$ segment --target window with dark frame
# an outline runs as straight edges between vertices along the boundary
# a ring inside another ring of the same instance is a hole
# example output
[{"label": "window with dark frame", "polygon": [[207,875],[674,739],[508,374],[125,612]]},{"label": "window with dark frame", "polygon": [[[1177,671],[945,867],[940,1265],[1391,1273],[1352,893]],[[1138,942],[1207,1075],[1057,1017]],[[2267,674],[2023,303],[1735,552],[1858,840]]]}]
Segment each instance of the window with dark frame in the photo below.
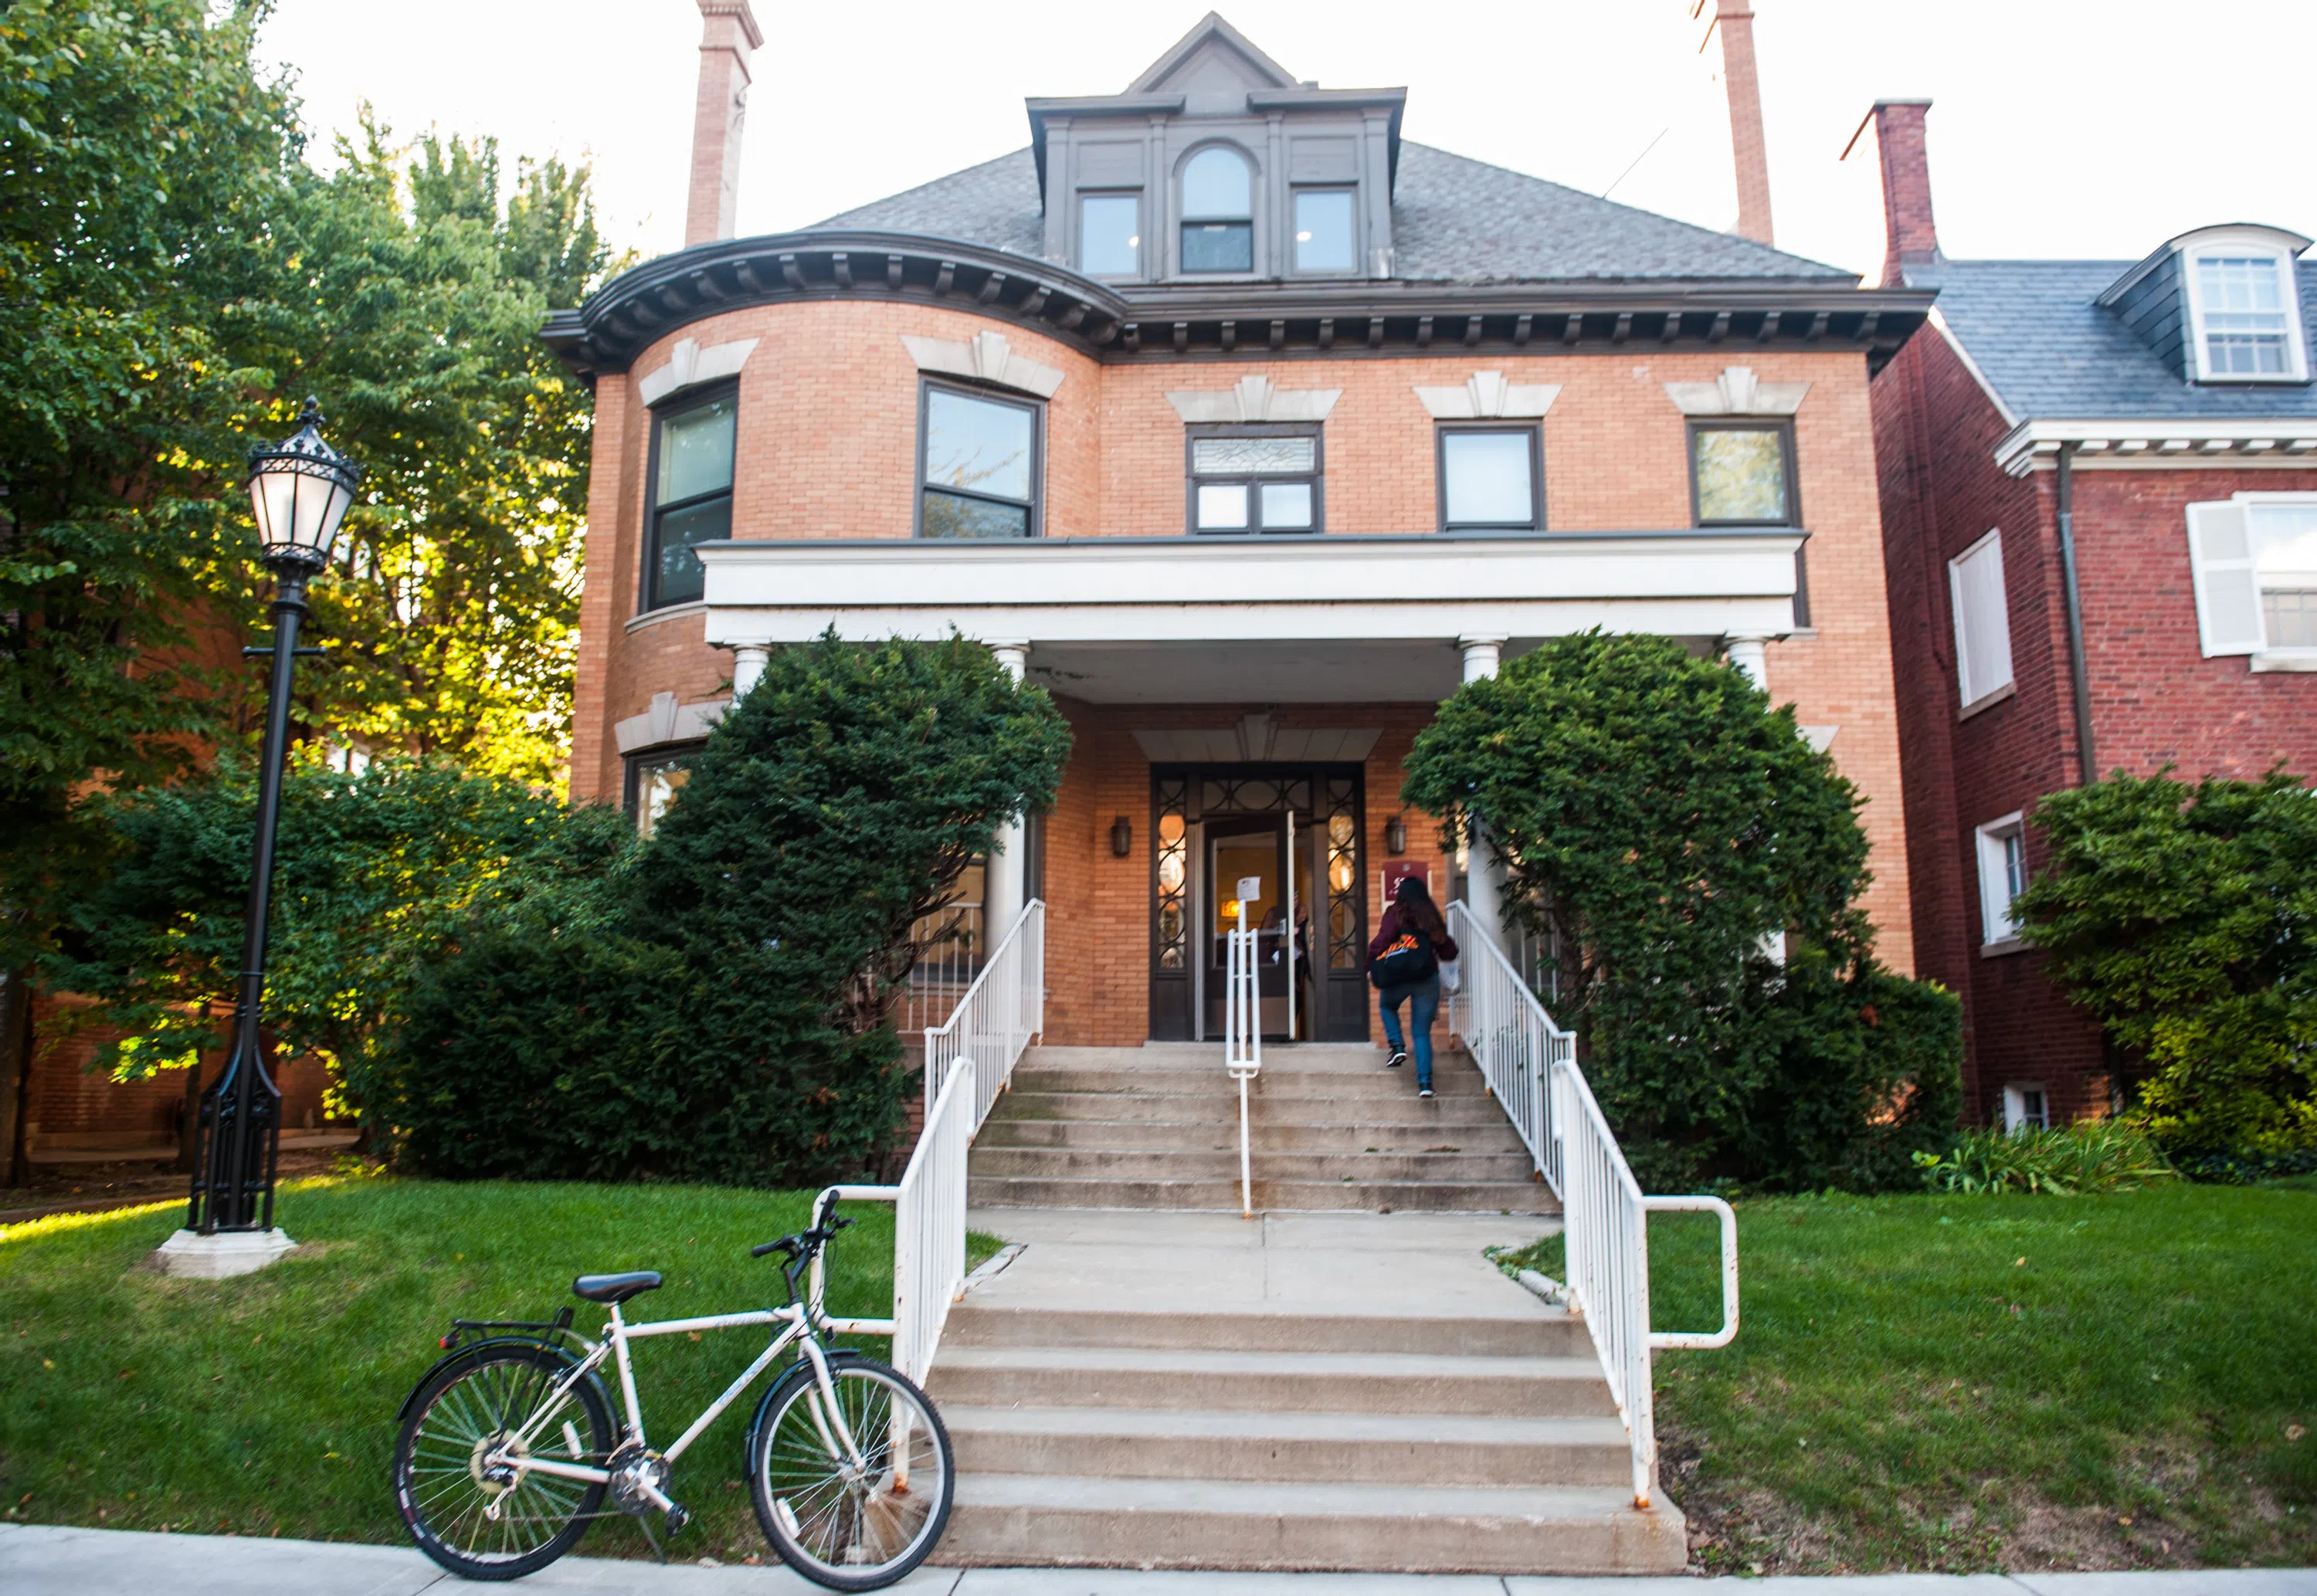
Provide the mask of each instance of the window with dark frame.
[{"label": "window with dark frame", "polygon": [[1191,428],[1187,442],[1187,522],[1191,533],[1212,535],[1311,533],[1322,531],[1324,465],[1320,429],[1315,425],[1275,424],[1238,426],[1203,425]]},{"label": "window with dark frame", "polygon": [[1102,278],[1132,278],[1141,272],[1141,195],[1138,192],[1085,192],[1079,198],[1078,269],[1088,276]]},{"label": "window with dark frame", "polygon": [[692,744],[650,750],[627,757],[623,806],[640,839],[649,837],[686,782],[690,768],[701,751],[702,745]]},{"label": "window with dark frame", "polygon": [[1536,426],[1444,425],[1438,429],[1436,463],[1441,527],[1446,531],[1537,531],[1543,528],[1541,432]]},{"label": "window with dark frame", "polygon": [[1180,270],[1185,272],[1242,272],[1253,271],[1253,175],[1250,162],[1235,150],[1215,146],[1197,153],[1183,168],[1181,179]]},{"label": "window with dark frame", "polygon": [[1752,420],[1742,422],[1694,422],[1689,429],[1694,525],[1797,525],[1794,498],[1793,441],[1791,426]]},{"label": "window with dark frame", "polygon": [[927,381],[921,391],[919,437],[920,536],[949,539],[1021,539],[1038,535],[1041,407],[1036,403]]},{"label": "window with dark frame", "polygon": [[1300,273],[1349,272],[1355,266],[1355,192],[1349,188],[1315,189],[1299,189],[1293,196],[1293,269]]},{"label": "window with dark frame", "polygon": [[641,610],[646,611],[701,600],[704,593],[704,568],[695,550],[699,544],[729,539],[731,530],[738,390],[729,386],[694,396],[655,412],[651,449],[650,486]]}]

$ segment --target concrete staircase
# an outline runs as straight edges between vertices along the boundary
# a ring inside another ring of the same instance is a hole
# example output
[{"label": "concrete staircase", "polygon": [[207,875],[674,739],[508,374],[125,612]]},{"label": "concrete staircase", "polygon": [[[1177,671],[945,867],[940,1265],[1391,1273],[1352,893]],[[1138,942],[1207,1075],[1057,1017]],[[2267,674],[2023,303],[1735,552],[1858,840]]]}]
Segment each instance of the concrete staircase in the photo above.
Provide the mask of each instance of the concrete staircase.
[{"label": "concrete staircase", "polygon": [[944,1563],[988,1566],[1080,1565],[1202,1569],[1597,1574],[1677,1573],[1686,1560],[1684,1519],[1670,1504],[1633,1508],[1627,1442],[1583,1325],[1528,1299],[1501,1314],[1436,1318],[1416,1313],[1203,1312],[980,1302],[979,1292],[953,1310],[930,1384],[955,1446],[959,1493],[940,1555]]},{"label": "concrete staircase", "polygon": [[[1436,1062],[1436,1099],[1417,1098],[1411,1066],[1385,1071],[1382,1050],[1364,1044],[1268,1047],[1249,1101],[1255,1202],[1258,1209],[1555,1214],[1559,1207],[1467,1055],[1444,1049]],[[1239,1204],[1237,1089],[1222,1067],[1221,1044],[1157,1044],[1128,1048],[1037,1048],[1027,1052],[976,1140],[970,1161],[971,1206],[1238,1210]]]}]

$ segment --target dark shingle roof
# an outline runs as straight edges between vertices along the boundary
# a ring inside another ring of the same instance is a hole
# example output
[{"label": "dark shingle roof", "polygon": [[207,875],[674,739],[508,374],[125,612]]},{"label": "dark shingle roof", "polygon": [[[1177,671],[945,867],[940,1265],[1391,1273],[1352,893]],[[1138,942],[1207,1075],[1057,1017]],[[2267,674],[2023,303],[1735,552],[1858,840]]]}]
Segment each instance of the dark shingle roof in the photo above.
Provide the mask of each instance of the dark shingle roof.
[{"label": "dark shingle roof", "polygon": [[[1403,139],[1393,206],[1396,276],[1407,280],[1463,281],[1752,278],[1853,281],[1855,275],[1731,235],[1717,233],[1517,173]],[[826,219],[816,227],[891,230],[958,238],[1038,257],[1043,245],[1036,174],[1027,147]]]},{"label": "dark shingle roof", "polygon": [[[1938,290],[1937,314],[2012,412],[2022,418],[2154,418],[2317,417],[2317,388],[2285,384],[2201,385],[2186,380],[2156,352],[2094,300],[2135,263],[2091,261],[1945,261],[1905,269],[1906,287]],[[2304,261],[2298,271],[2304,324],[2313,347],[2317,347],[2317,268]]]}]

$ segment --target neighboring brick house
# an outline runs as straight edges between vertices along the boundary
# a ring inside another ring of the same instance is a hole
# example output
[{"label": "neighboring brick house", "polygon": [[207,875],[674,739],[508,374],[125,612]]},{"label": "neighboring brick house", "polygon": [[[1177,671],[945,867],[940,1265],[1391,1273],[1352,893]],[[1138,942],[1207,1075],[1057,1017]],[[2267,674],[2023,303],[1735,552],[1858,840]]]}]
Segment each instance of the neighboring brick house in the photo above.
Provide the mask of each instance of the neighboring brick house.
[{"label": "neighboring brick house", "polygon": [[[686,249],[626,272],[546,330],[597,405],[570,791],[654,816],[681,783],[684,757],[774,648],[819,635],[972,636],[1056,696],[1078,736],[1056,805],[1010,839],[987,871],[988,923],[1001,930],[1029,895],[1048,899],[1049,1039],[1101,1045],[1213,1034],[1220,905],[1240,874],[1266,878],[1258,922],[1293,892],[1314,927],[1294,1033],[1326,1039],[1368,1036],[1363,948],[1392,855],[1451,885],[1438,825],[1400,805],[1401,761],[1439,699],[1547,637],[1594,627],[1666,633],[1764,680],[1864,793],[1875,881],[1866,903],[1893,967],[1915,966],[1868,378],[1924,321],[1928,292],[1861,288],[1853,274],[1402,139],[1403,90],[1325,89],[1301,81],[1212,16],[1115,95],[1029,102],[1030,147],[787,235],[729,238],[738,117],[756,25],[741,0],[701,0],[707,24]],[[1752,181],[1749,229],[1767,235],[1767,183]],[[1288,1030],[1284,975],[1265,1022]]]},{"label": "neighboring brick house", "polygon": [[2038,798],[2107,771],[2256,777],[2281,761],[2306,778],[2317,770],[2317,393],[2309,381],[2317,269],[2299,260],[2311,240],[2276,227],[2239,223],[2202,228],[2162,243],[2141,261],[1948,261],[1937,252],[1924,143],[1925,102],[1885,102],[1873,111],[1890,228],[1884,285],[1937,290],[1932,325],[1880,371],[1872,389],[1901,717],[1917,966],[1964,997],[1969,1102],[1986,1121],[2055,1121],[2107,1111],[2124,1086],[2091,1018],[2064,998],[2010,930],[2010,901],[2045,858],[2030,815]]}]

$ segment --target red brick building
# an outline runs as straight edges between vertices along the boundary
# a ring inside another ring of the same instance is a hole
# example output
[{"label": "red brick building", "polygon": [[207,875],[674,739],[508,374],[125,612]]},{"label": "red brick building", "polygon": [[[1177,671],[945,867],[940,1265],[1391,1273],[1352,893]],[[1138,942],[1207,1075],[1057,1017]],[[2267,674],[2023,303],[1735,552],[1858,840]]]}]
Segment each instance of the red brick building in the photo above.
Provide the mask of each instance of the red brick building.
[{"label": "red brick building", "polygon": [[1948,261],[1937,246],[1924,138],[1926,102],[1885,102],[1867,118],[1881,154],[1889,240],[1884,286],[1937,290],[1932,325],[1878,373],[1872,388],[1903,758],[1917,966],[1964,997],[1969,1101],[1984,1120],[2052,1122],[2106,1111],[2123,1085],[2092,1020],[2063,998],[2010,928],[2010,902],[2044,857],[2030,816],[2036,798],[2107,771],[2256,777],[2281,760],[2304,775],[2317,771],[2317,392],[2309,384],[2317,272],[2299,259],[2311,240],[2270,226],[2216,225],[2160,243],[2142,261]]},{"label": "red brick building", "polygon": [[[1212,1033],[1221,907],[1242,874],[1266,879],[1254,916],[1311,922],[1293,1033],[1320,1039],[1368,1035],[1363,949],[1388,861],[1419,862],[1440,887],[1460,870],[1434,820],[1400,805],[1401,759],[1440,698],[1547,637],[1597,626],[1668,634],[1763,679],[1865,794],[1883,956],[1902,971],[1916,962],[1868,379],[1919,326],[1930,301],[1769,247],[1766,181],[1744,236],[1706,231],[1401,138],[1402,89],[1328,89],[1301,81],[1220,19],[1209,18],[1114,95],[1028,102],[1029,147],[788,235],[728,237],[752,19],[738,0],[702,0],[708,19],[686,249],[638,267],[550,323],[546,336],[595,388],[596,421],[571,793],[629,805],[645,826],[681,783],[684,757],[773,649],[819,634],[974,637],[1057,698],[1078,736],[1058,803],[1012,837],[987,871],[988,923],[1002,929],[1028,896],[1048,900],[1049,1040],[1104,1045]],[[1266,1024],[1290,1030],[1284,976]]]}]

